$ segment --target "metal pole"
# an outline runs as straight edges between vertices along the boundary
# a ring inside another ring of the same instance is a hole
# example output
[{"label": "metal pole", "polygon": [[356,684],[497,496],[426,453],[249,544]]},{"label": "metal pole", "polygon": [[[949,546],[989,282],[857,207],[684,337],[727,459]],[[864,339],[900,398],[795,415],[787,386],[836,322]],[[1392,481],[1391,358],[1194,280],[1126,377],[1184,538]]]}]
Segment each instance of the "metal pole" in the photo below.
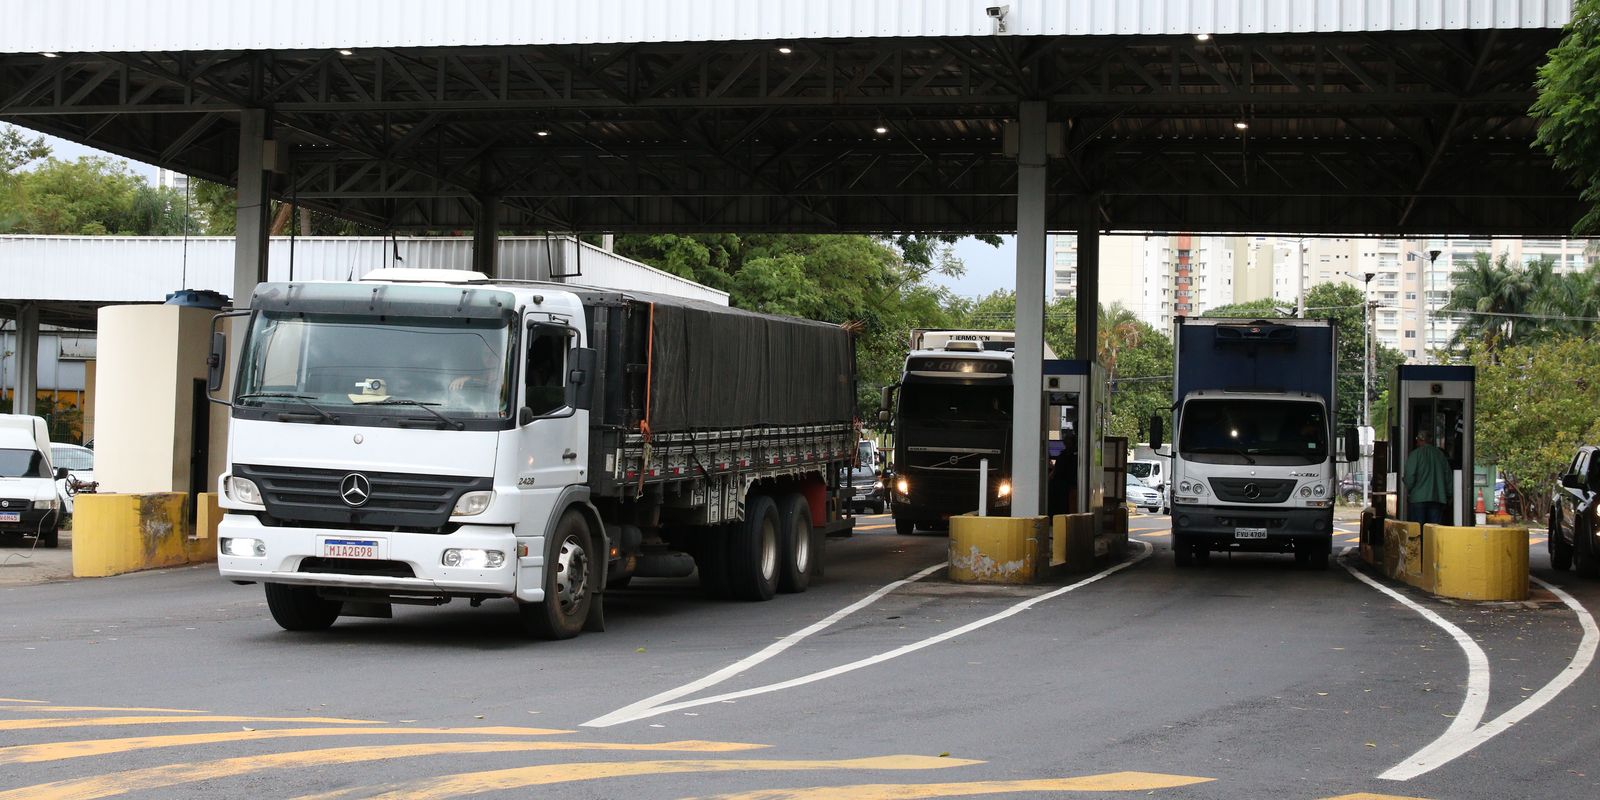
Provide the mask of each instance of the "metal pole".
[{"label": "metal pole", "polygon": [[233,306],[240,309],[248,307],[255,288],[266,276],[268,229],[268,185],[265,164],[268,130],[266,112],[259,109],[248,109],[240,112],[240,121],[233,289]]},{"label": "metal pole", "polygon": [[987,515],[987,495],[988,473],[989,462],[987,458],[980,460],[979,481],[979,487],[978,516],[982,517]]},{"label": "metal pole", "polygon": [[1372,311],[1372,303],[1370,299],[1370,284],[1375,273],[1366,273],[1363,297],[1363,322],[1364,348],[1363,371],[1362,420],[1363,429],[1358,437],[1358,446],[1357,461],[1360,466],[1362,475],[1361,488],[1363,506],[1370,506],[1370,465],[1364,442],[1365,430],[1371,428],[1370,409],[1370,380],[1372,365],[1372,341],[1370,315]]},{"label": "metal pole", "polygon": [[1012,515],[1018,517],[1033,517],[1042,515],[1044,495],[1042,376],[1044,319],[1047,176],[1047,104],[1039,100],[1019,103],[1018,130],[1017,226],[1016,297],[1011,481],[1013,486]]}]

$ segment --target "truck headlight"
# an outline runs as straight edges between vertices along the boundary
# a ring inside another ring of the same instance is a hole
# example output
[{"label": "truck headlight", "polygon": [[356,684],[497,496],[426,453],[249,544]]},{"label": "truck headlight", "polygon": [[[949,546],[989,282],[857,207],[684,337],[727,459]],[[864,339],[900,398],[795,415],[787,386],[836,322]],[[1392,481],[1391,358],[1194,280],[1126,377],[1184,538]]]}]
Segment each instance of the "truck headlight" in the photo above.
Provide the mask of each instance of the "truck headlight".
[{"label": "truck headlight", "polygon": [[505,555],[504,551],[462,548],[451,548],[443,551],[441,562],[444,566],[473,569],[480,569],[484,568],[493,569],[501,567],[505,562]]},{"label": "truck headlight", "polygon": [[59,506],[59,498],[50,498],[48,499],[37,499],[33,501],[32,506],[35,510],[56,510]]},{"label": "truck headlight", "polygon": [[904,495],[909,495],[909,481],[905,478],[897,479],[896,488],[899,494]]},{"label": "truck headlight", "polygon": [[230,476],[225,483],[225,492],[230,499],[240,503],[252,505],[262,505],[262,498],[259,488],[252,480],[234,476]]},{"label": "truck headlight", "polygon": [[874,488],[880,490],[884,488],[884,484],[881,480],[877,480],[874,484]]},{"label": "truck headlight", "polygon": [[1192,483],[1192,489],[1195,494],[1200,496],[1204,496],[1208,494],[1208,489],[1206,485],[1203,481],[1197,480]]},{"label": "truck headlight", "polygon": [[1299,490],[1299,496],[1309,498],[1312,494],[1312,488],[1309,484],[1301,486]]},{"label": "truck headlight", "polygon": [[455,505],[452,514],[456,516],[472,516],[482,514],[489,507],[493,497],[493,491],[476,491],[463,494]]},{"label": "truck headlight", "polygon": [[254,538],[230,537],[220,538],[219,545],[220,552],[224,555],[235,557],[266,557],[266,548],[263,540]]},{"label": "truck headlight", "polygon": [[1009,481],[1001,481],[997,488],[997,497],[1004,498],[1011,496],[1012,487]]},{"label": "truck headlight", "polygon": [[1323,497],[1327,495],[1327,487],[1323,484],[1319,483],[1313,487],[1313,494],[1317,497]]}]

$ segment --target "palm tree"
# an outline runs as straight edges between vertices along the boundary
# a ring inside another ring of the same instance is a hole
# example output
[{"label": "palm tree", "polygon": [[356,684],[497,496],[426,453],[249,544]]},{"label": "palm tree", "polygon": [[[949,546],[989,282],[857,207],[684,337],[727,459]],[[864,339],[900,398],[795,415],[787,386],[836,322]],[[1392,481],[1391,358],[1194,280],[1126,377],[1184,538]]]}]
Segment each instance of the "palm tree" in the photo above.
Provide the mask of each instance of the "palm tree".
[{"label": "palm tree", "polygon": [[1440,310],[1472,312],[1463,315],[1452,341],[1453,346],[1477,340],[1484,341],[1489,349],[1494,350],[1508,344],[1513,334],[1513,317],[1494,316],[1525,311],[1525,302],[1519,304],[1524,295],[1505,252],[1496,259],[1481,251],[1474,253],[1473,263],[1451,275],[1453,287],[1450,301]]},{"label": "palm tree", "polygon": [[1114,303],[1110,306],[1100,306],[1098,310],[1097,331],[1097,353],[1100,361],[1105,367],[1110,377],[1115,377],[1118,354],[1123,349],[1139,347],[1142,337],[1142,326],[1136,314],[1119,303]]}]

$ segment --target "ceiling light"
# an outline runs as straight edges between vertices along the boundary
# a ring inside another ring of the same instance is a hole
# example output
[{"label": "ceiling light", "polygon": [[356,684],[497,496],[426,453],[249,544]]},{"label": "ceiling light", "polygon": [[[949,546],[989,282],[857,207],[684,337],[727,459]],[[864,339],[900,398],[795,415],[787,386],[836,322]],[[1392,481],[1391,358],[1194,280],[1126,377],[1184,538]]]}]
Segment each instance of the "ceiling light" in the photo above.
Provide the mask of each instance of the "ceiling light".
[{"label": "ceiling light", "polygon": [[58,54],[54,52],[41,52],[40,55],[47,58],[57,58]]},{"label": "ceiling light", "polygon": [[354,54],[352,49],[338,49],[338,54],[342,56],[351,56]]},{"label": "ceiling light", "polygon": [[1247,122],[1243,120],[1238,120],[1233,123],[1234,127],[1239,130],[1246,130],[1249,126]]},{"label": "ceiling light", "polygon": [[777,52],[781,54],[787,55],[793,52],[792,48],[788,46],[781,46],[777,48]]},{"label": "ceiling light", "polygon": [[535,135],[539,137],[546,137],[550,135],[550,131],[545,129],[540,129],[535,131]]},{"label": "ceiling light", "polygon": [[874,133],[881,135],[887,134],[889,130],[887,126],[881,123],[874,128]]},{"label": "ceiling light", "polygon": [[1211,40],[1211,34],[1207,33],[1199,33],[1195,35],[1197,41],[1205,42]]}]

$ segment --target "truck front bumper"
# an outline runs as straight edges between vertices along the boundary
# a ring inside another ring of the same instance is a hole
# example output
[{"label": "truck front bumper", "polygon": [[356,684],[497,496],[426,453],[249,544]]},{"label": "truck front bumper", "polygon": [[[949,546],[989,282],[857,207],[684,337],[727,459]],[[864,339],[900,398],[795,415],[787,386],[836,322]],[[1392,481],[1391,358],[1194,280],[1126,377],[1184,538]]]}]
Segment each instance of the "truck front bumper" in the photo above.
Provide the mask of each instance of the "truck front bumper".
[{"label": "truck front bumper", "polygon": [[[230,580],[358,589],[398,595],[470,596],[513,596],[528,602],[542,601],[543,536],[518,538],[509,526],[464,526],[450,534],[363,531],[328,528],[275,527],[264,525],[252,514],[226,514],[218,529],[219,546],[218,565],[220,576]],[[445,549],[495,550],[505,554],[505,562],[497,568],[443,566]],[[377,559],[330,558],[325,556],[326,540],[377,541]],[[266,549],[263,557],[230,556],[219,549],[223,539],[258,539]],[[518,543],[526,544],[529,556],[518,558]]]},{"label": "truck front bumper", "polygon": [[[1171,515],[1173,536],[1194,544],[1207,543],[1214,549],[1223,548],[1284,552],[1327,541],[1332,535],[1333,508],[1306,508],[1173,505]],[[1265,538],[1259,538],[1259,529],[1265,529]]]}]

